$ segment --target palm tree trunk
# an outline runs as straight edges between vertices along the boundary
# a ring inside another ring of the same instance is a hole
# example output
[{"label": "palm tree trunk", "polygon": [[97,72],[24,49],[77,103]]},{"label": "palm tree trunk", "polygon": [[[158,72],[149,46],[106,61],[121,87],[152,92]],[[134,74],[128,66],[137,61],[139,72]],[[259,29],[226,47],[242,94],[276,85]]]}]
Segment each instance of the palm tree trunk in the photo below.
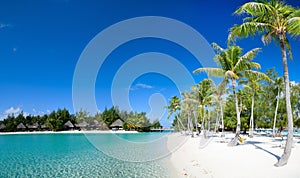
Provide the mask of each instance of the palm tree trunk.
[{"label": "palm tree trunk", "polygon": [[237,95],[236,90],[236,82],[234,78],[231,78],[232,82],[232,86],[235,102],[236,111],[237,117],[237,121],[236,134],[234,138],[231,142],[228,143],[228,146],[236,146],[238,142],[238,140],[240,133],[240,124],[241,126],[240,117],[240,113],[239,108]]},{"label": "palm tree trunk", "polygon": [[293,141],[293,119],[291,106],[290,97],[290,86],[288,70],[288,66],[287,61],[286,52],[285,48],[283,35],[281,35],[279,36],[280,40],[280,44],[282,55],[282,59],[284,71],[284,77],[285,89],[286,107],[288,122],[288,132],[287,139],[283,155],[281,157],[277,163],[275,165],[276,167],[286,165],[291,154],[291,152]]},{"label": "palm tree trunk", "polygon": [[272,136],[273,135],[274,138],[275,136],[275,132],[276,124],[277,114],[279,102],[280,89],[278,87],[278,91],[276,105],[274,117],[273,132]]},{"label": "palm tree trunk", "polygon": [[254,117],[253,119],[254,115],[253,117],[254,113],[253,115],[254,109],[254,102],[255,92],[253,89],[252,94],[252,98],[251,109],[250,124],[251,125],[250,132],[250,137],[252,138],[253,137],[254,123]]},{"label": "palm tree trunk", "polygon": [[217,117],[214,129],[215,134],[216,133],[219,125],[220,119],[220,110],[217,109]]},{"label": "palm tree trunk", "polygon": [[208,132],[210,132],[210,111],[208,109]]},{"label": "palm tree trunk", "polygon": [[206,123],[205,118],[206,114],[205,105],[203,108],[203,116],[202,125],[204,138],[206,138],[206,132],[205,125]]},{"label": "palm tree trunk", "polygon": [[222,137],[225,136],[224,133],[224,123],[223,110],[222,104],[220,104],[221,114],[222,128],[222,134],[221,135]]}]

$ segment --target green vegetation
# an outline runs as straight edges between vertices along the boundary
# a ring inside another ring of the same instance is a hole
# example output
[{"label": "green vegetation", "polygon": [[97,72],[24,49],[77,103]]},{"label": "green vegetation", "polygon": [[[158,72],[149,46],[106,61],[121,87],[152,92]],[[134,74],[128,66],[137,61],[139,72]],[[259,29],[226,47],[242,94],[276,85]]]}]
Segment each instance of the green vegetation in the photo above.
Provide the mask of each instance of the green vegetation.
[{"label": "green vegetation", "polygon": [[[7,116],[3,121],[0,121],[0,125],[6,126],[0,130],[4,132],[25,131],[40,131],[44,130],[59,131],[70,129],[64,125],[69,121],[74,125],[74,129],[80,129],[80,122],[82,125],[86,124],[90,129],[105,130],[109,129],[109,126],[115,121],[120,119],[124,122],[122,126],[124,130],[133,130],[145,132],[146,131],[150,131],[150,127],[156,128],[160,128],[161,126],[158,120],[156,120],[152,123],[150,123],[150,120],[146,117],[146,113],[144,112],[139,113],[135,112],[119,111],[118,107],[112,107],[109,109],[105,108],[105,110],[101,113],[96,113],[95,115],[91,115],[85,111],[80,111],[75,114],[71,114],[67,109],[58,109],[57,111],[53,111],[49,114],[46,114],[42,116],[37,115],[37,116],[32,115],[24,116],[24,113],[22,112],[16,116],[12,115]],[[23,129],[18,129],[17,127],[21,122],[27,128]],[[34,125],[37,127],[30,127]]]},{"label": "green vegetation", "polygon": [[291,102],[290,98],[291,94],[287,60],[287,51],[291,60],[292,58],[292,53],[290,44],[288,39],[288,35],[295,38],[300,36],[300,10],[286,4],[282,1],[276,0],[258,0],[260,1],[246,3],[236,10],[234,14],[242,15],[242,14],[246,16],[243,19],[243,23],[239,25],[235,25],[230,29],[230,33],[228,38],[229,42],[238,38],[242,38],[252,36],[259,34],[263,34],[262,39],[263,43],[267,45],[272,41],[275,41],[280,47],[282,55],[283,71],[284,75],[285,97],[286,111],[288,122],[288,132],[287,141],[284,152],[279,161],[274,166],[281,166],[286,165],[290,155],[293,142],[293,116]]},{"label": "green vegetation", "polygon": [[[201,86],[207,79],[200,82],[197,89],[194,85],[191,92],[184,92],[182,95],[182,101],[176,96],[173,97],[168,108],[171,114],[174,113],[174,98],[177,98],[179,108],[175,109],[176,113],[173,125],[179,129],[179,117],[181,122],[187,124],[188,131],[190,128],[190,116],[182,114],[187,110],[184,102],[189,95],[190,101],[193,105],[188,111],[188,113],[196,113],[194,126],[202,120],[202,129],[210,130],[210,123],[215,121],[215,132],[217,127],[224,129],[235,131],[236,135],[229,146],[237,145],[241,129],[245,132],[250,128],[250,136],[253,136],[253,128],[269,128],[273,127],[273,135],[275,135],[275,127],[282,129],[288,127],[288,133],[286,145],[282,156],[275,166],[282,166],[286,164],[290,155],[293,142],[293,131],[294,125],[299,127],[300,119],[300,84],[292,84],[289,79],[287,60],[287,51],[289,59],[292,59],[292,52],[288,37],[296,38],[300,36],[300,9],[290,6],[279,0],[258,0],[255,2],[250,2],[246,3],[237,9],[234,13],[238,15],[244,15],[242,24],[233,26],[230,30],[228,37],[228,45],[226,50],[215,43],[211,44],[216,51],[215,60],[219,68],[197,68],[194,73],[205,72],[211,76],[223,77],[223,81],[217,86]],[[280,47],[282,55],[283,71],[283,77],[279,77],[275,69],[267,70],[265,74],[258,71],[260,64],[252,61],[257,54],[262,49],[256,48],[251,50],[242,55],[242,48],[235,44],[237,38],[245,38],[262,34],[262,40],[265,45],[269,44],[271,41],[275,41]],[[227,93],[227,89],[229,81],[232,89],[231,93]],[[199,94],[206,90],[205,98]],[[220,116],[222,123],[220,126]]]}]

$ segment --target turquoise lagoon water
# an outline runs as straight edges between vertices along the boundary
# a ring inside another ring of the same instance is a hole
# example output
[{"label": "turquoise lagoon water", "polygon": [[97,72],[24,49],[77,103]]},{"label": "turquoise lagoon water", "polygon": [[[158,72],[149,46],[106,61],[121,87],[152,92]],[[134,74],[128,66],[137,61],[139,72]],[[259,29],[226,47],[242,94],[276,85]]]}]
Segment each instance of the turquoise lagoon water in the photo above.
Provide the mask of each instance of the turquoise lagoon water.
[{"label": "turquoise lagoon water", "polygon": [[[141,133],[137,134],[48,134],[0,135],[0,177],[140,177],[170,177],[170,167],[168,167],[169,162],[167,157],[169,152],[166,148],[165,143],[166,139],[158,139],[163,138],[161,134],[157,133]],[[156,140],[160,140],[156,146]]]}]

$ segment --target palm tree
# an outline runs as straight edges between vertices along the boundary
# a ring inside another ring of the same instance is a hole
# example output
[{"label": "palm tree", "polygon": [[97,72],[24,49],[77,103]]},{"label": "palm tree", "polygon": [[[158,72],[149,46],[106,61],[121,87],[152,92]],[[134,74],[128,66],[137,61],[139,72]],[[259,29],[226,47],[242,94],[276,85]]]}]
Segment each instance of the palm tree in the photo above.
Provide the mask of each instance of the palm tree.
[{"label": "palm tree", "polygon": [[189,132],[193,137],[193,127],[194,129],[192,118],[191,119],[193,111],[195,111],[197,107],[197,101],[195,95],[193,93],[189,92],[185,91],[187,92],[182,93],[182,98],[183,96],[181,108],[182,112],[183,115],[187,116],[187,127]]},{"label": "palm tree", "polygon": [[224,122],[223,111],[223,107],[225,100],[224,102],[224,97],[223,97],[226,92],[227,94],[227,89],[226,87],[227,81],[223,80],[220,84],[216,86],[214,83],[213,93],[213,97],[212,100],[217,106],[217,118],[216,123],[215,130],[217,129],[216,127],[219,126],[220,118],[221,120],[221,125],[222,133],[221,135],[223,138],[224,134]]},{"label": "palm tree", "polygon": [[210,79],[203,79],[199,84],[193,85],[191,89],[196,97],[196,99],[198,102],[200,112],[200,117],[202,118],[202,122],[201,124],[204,135],[205,139],[206,138],[206,134],[204,124],[205,126],[206,108],[207,106],[211,104],[212,95],[212,91],[213,81]]},{"label": "palm tree", "polygon": [[248,79],[240,82],[240,83],[244,83],[246,88],[250,88],[252,94],[251,97],[251,107],[250,124],[250,131],[249,136],[252,137],[253,137],[254,123],[254,107],[255,97],[256,93],[260,86],[259,86],[258,82],[262,80],[263,79],[269,81],[270,81],[270,78],[265,74],[257,71],[252,73],[256,74],[254,76],[251,72],[251,74],[247,74],[245,77]]},{"label": "palm tree", "polygon": [[283,83],[283,79],[282,77],[278,77],[275,81],[275,87],[277,88],[275,88],[277,91],[276,104],[274,116],[273,131],[273,137],[275,137],[275,132],[276,124],[277,114],[279,103],[281,90]]},{"label": "palm tree", "polygon": [[180,124],[184,130],[184,126],[181,121],[179,115],[177,111],[180,111],[181,107],[180,100],[177,96],[173,96],[170,101],[170,105],[166,107],[169,111],[167,118],[170,118],[171,115],[175,113],[175,118],[177,122],[178,129],[180,130]]},{"label": "palm tree", "polygon": [[288,133],[287,140],[283,154],[275,166],[281,166],[286,165],[290,156],[293,142],[293,119],[290,99],[290,95],[289,76],[288,71],[287,56],[286,51],[289,51],[289,56],[292,60],[292,56],[290,44],[288,40],[287,35],[294,37],[300,36],[300,9],[285,4],[283,1],[273,0],[269,1],[263,0],[261,1],[245,3],[234,12],[240,15],[244,14],[247,16],[243,19],[243,23],[239,25],[236,25],[230,29],[230,33],[228,39],[229,42],[235,40],[236,37],[241,38],[263,33],[262,40],[264,44],[269,44],[273,40],[278,43],[281,49],[282,56],[282,60],[284,72],[285,95],[286,103],[286,107],[288,122]]},{"label": "palm tree", "polygon": [[253,73],[255,72],[250,69],[255,68],[259,70],[260,66],[257,62],[252,62],[253,59],[261,49],[257,48],[253,49],[242,55],[242,50],[239,46],[233,45],[235,46],[229,46],[228,49],[223,49],[215,43],[213,43],[213,47],[216,51],[215,60],[219,66],[219,68],[199,68],[194,71],[194,73],[206,72],[210,75],[220,77],[224,77],[225,81],[231,80],[233,94],[234,94],[235,105],[237,118],[237,125],[235,138],[227,145],[232,146],[237,145],[240,132],[240,127],[241,123],[240,118],[239,105],[236,90],[237,85],[236,80],[240,79],[244,74]]}]

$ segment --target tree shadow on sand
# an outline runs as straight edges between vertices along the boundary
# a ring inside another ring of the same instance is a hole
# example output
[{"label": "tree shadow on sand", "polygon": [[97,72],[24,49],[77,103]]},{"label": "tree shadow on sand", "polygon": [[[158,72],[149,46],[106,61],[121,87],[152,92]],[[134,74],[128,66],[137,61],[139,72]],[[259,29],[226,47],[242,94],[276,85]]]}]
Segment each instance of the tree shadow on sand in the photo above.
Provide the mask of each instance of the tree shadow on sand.
[{"label": "tree shadow on sand", "polygon": [[280,156],[277,155],[257,145],[264,143],[263,142],[253,141],[248,141],[244,144],[249,144],[253,145],[256,149],[259,149],[273,156],[278,160],[280,159]]}]

